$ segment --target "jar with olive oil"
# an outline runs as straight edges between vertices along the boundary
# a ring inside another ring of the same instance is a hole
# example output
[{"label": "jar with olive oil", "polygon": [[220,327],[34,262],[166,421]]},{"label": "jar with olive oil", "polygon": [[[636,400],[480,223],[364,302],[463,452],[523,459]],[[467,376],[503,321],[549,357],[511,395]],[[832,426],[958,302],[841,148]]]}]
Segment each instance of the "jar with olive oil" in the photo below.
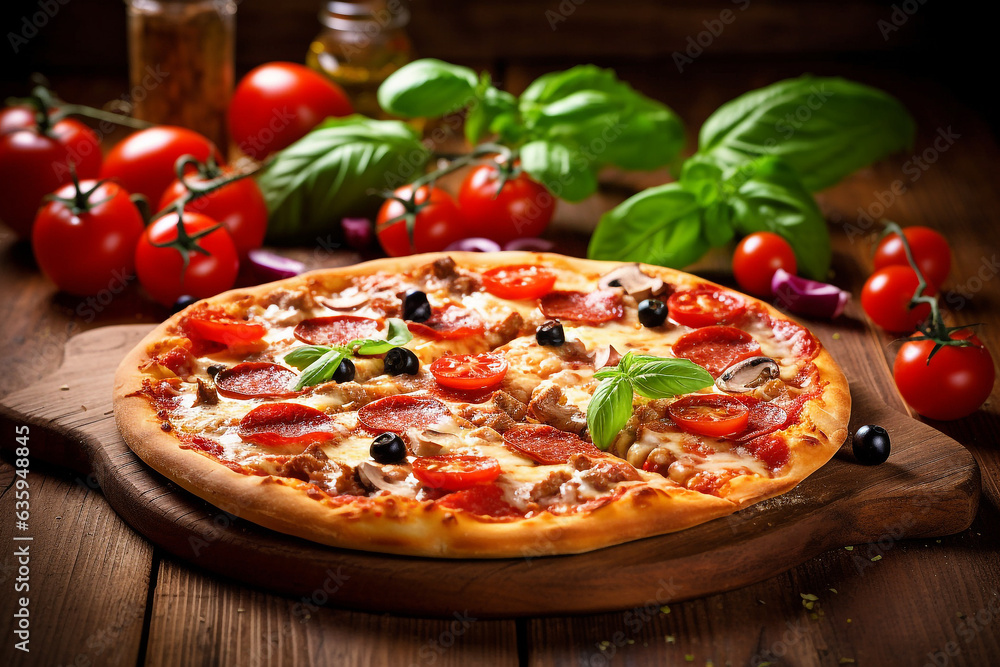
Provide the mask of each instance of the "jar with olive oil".
[{"label": "jar with olive oil", "polygon": [[389,75],[413,58],[412,45],[405,31],[410,15],[402,0],[337,0],[325,3],[318,17],[324,28],[310,46],[306,59],[307,65],[327,75],[347,92],[357,112],[383,119],[385,115],[379,108],[376,97],[378,87]]}]

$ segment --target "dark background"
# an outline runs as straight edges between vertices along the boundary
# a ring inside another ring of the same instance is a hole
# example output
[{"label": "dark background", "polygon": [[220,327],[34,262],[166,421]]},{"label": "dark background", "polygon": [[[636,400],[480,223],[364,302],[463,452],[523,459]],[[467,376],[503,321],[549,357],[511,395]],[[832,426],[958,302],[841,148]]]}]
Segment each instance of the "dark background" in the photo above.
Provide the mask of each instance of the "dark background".
[{"label": "dark background", "polygon": [[[413,18],[408,30],[419,55],[438,57],[492,70],[502,83],[510,62],[541,72],[584,62],[616,67],[626,79],[631,69],[643,70],[636,85],[663,89],[644,91],[679,107],[685,106],[670,97],[671,86],[692,90],[691,78],[746,74],[748,65],[762,63],[791,75],[809,71],[819,74],[847,74],[892,89],[891,74],[896,71],[935,80],[987,117],[995,132],[997,116],[989,102],[995,82],[994,22],[978,4],[923,0],[851,0],[825,2],[786,0],[674,0],[508,0],[504,1],[436,0],[410,3]],[[2,3],[3,66],[0,82],[4,95],[25,93],[30,72],[42,71],[56,82],[81,76],[104,77],[125,89],[127,72],[125,12],[123,0],[20,0]],[[302,61],[309,43],[319,29],[317,0],[245,0],[239,4],[237,27],[237,73],[272,59]],[[727,8],[737,18],[680,74],[671,57]],[[56,14],[14,54],[9,33],[22,33],[25,18],[45,9]],[[552,28],[549,11],[566,18]],[[886,32],[895,12],[898,29]],[[78,100],[96,105],[101,99]]]}]

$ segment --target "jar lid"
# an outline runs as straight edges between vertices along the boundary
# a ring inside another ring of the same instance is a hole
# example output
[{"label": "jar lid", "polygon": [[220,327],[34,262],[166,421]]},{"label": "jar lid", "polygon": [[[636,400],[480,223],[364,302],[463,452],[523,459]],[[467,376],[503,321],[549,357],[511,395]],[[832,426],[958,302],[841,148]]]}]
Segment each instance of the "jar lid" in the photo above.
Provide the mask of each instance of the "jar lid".
[{"label": "jar lid", "polygon": [[380,29],[392,29],[402,27],[409,23],[410,14],[408,9],[401,0],[334,0],[325,3],[319,15],[320,22],[326,27],[337,30],[354,31],[373,23]]}]

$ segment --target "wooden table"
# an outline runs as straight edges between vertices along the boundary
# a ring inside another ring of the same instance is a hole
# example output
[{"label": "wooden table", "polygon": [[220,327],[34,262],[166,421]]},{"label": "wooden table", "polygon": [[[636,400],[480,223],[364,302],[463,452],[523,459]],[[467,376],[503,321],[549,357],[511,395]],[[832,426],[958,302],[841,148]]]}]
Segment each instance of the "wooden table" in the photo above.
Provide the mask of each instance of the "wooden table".
[{"label": "wooden table", "polygon": [[[213,576],[162,553],[141,538],[111,510],[94,484],[64,471],[33,462],[31,474],[34,539],[31,564],[31,655],[15,651],[9,632],[0,646],[0,664],[298,665],[302,664],[511,665],[693,664],[698,665],[983,665],[1000,663],[1000,456],[996,391],[981,411],[962,421],[934,424],[973,451],[983,471],[983,494],[979,513],[971,530],[938,540],[898,541],[889,536],[875,544],[833,551],[760,584],[724,594],[671,605],[583,617],[479,620],[456,608],[453,618],[431,620],[352,612],[270,594]],[[996,171],[1000,152],[988,125],[939,84],[893,70],[822,63],[701,63],[680,77],[668,62],[620,65],[617,71],[644,91],[669,102],[689,124],[692,141],[699,123],[719,104],[745,90],[803,71],[851,76],[895,92],[917,116],[920,132],[914,151],[862,171],[818,196],[834,235],[836,281],[857,294],[870,268],[870,233],[861,213],[940,228],[954,245],[954,264],[946,304],[955,323],[983,322],[980,335],[996,356],[1000,354],[999,213]],[[57,368],[64,342],[79,331],[110,324],[157,321],[167,315],[130,288],[96,309],[55,291],[33,265],[29,247],[0,237],[0,342],[0,395],[25,387]],[[632,189],[664,180],[659,174],[611,174],[603,193],[581,204],[561,207],[551,232],[567,252],[583,252],[586,228]],[[8,620],[13,609],[16,566],[12,551],[13,502],[10,489],[0,503],[0,610]],[[876,391],[895,407],[906,409],[895,393],[888,364],[894,353],[890,337],[870,326],[866,354],[872,365]],[[316,267],[353,263],[360,256],[318,248],[295,251]],[[80,102],[114,98],[121,83],[75,84]],[[507,66],[500,71],[508,89],[517,91],[545,68]],[[694,268],[709,272],[725,266],[725,254],[716,252]],[[0,465],[0,489],[12,483],[13,469],[7,453]],[[941,132],[958,135],[952,145],[933,144]],[[805,609],[801,593],[819,597],[812,609]],[[69,82],[60,90],[70,99],[74,86]],[[585,581],[566,581],[566,586],[587,586]]]}]

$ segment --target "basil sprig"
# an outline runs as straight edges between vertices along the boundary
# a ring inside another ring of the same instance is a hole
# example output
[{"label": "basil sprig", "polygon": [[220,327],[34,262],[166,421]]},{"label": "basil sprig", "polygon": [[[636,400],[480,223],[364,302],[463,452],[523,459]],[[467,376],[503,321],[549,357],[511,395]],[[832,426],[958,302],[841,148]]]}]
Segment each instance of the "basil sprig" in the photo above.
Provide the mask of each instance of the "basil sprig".
[{"label": "basil sprig", "polygon": [[334,346],[308,345],[296,348],[284,356],[284,362],[303,371],[294,387],[295,391],[330,380],[344,359],[357,355],[371,355],[382,354],[395,347],[400,347],[413,339],[404,320],[390,317],[387,321],[387,339],[359,339],[353,340],[344,345]]},{"label": "basil sprig", "polygon": [[385,111],[403,117],[431,117],[467,109],[465,136],[473,146],[489,135],[497,142],[520,153],[521,167],[534,179],[544,184],[554,195],[569,201],[579,201],[596,192],[598,170],[609,165],[624,169],[651,170],[673,163],[684,144],[684,128],[679,118],[669,107],[646,97],[618,78],[612,70],[585,65],[540,76],[518,98],[494,87],[487,73],[477,77],[473,70],[426,58],[402,67],[387,78],[378,91],[379,103]]},{"label": "basil sprig", "polygon": [[267,235],[268,241],[286,243],[300,241],[316,242],[317,236],[338,229],[340,220],[345,217],[375,217],[382,200],[377,191],[400,186],[423,172],[429,153],[415,130],[401,121],[378,121],[355,115],[343,118],[328,119],[304,137],[278,153],[257,178],[268,208],[269,218]]},{"label": "basil sprig", "polygon": [[795,252],[799,271],[813,279],[826,280],[831,254],[827,226],[811,192],[833,184],[858,168],[912,145],[915,128],[912,118],[897,100],[879,90],[839,78],[801,77],[780,82],[746,94],[720,107],[701,127],[699,152],[684,162],[677,182],[642,191],[602,216],[588,248],[589,258],[644,262],[681,268],[697,260],[711,247],[727,244],[736,235],[770,230],[787,240]]},{"label": "basil sprig", "polygon": [[593,376],[601,381],[587,407],[587,424],[593,442],[601,449],[607,449],[632,415],[633,393],[651,399],[693,392],[711,385],[714,379],[704,368],[686,359],[666,358],[644,355],[639,355],[629,352],[621,359],[616,367],[602,368]]}]

